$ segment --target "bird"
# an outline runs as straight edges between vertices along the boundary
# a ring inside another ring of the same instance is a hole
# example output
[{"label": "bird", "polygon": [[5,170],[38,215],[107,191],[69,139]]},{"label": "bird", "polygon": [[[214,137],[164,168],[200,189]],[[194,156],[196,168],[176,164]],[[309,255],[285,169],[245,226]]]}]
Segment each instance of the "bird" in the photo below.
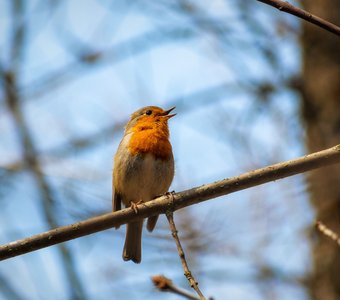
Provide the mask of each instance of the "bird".
[{"label": "bird", "polygon": [[[165,110],[156,106],[146,106],[134,112],[125,127],[124,135],[119,145],[116,153],[114,157],[114,161],[112,181],[112,201],[113,211],[117,211],[121,209],[121,202],[127,207],[131,207],[137,213],[137,205],[151,200],[168,192],[170,186],[174,177],[174,158],[171,144],[169,138],[170,137],[168,124],[168,120],[177,114],[171,114],[175,107]],[[141,263],[142,241],[142,230],[144,220],[138,220],[127,224],[125,241],[122,256],[124,261],[132,261],[135,263]],[[151,232],[155,227],[159,215],[148,217],[146,228]]]}]

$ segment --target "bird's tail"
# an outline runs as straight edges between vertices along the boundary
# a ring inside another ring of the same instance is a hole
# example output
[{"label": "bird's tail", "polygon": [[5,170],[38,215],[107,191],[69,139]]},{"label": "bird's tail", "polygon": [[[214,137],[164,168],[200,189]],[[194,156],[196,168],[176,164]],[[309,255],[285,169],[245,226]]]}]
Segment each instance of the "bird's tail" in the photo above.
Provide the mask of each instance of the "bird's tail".
[{"label": "bird's tail", "polygon": [[152,232],[155,227],[156,224],[158,219],[158,215],[150,217],[149,217],[147,221],[147,228],[149,232]]},{"label": "bird's tail", "polygon": [[142,233],[143,221],[139,221],[135,222],[127,223],[126,236],[123,253],[123,260],[127,261],[131,260],[135,263],[140,263],[141,261],[141,241]]}]

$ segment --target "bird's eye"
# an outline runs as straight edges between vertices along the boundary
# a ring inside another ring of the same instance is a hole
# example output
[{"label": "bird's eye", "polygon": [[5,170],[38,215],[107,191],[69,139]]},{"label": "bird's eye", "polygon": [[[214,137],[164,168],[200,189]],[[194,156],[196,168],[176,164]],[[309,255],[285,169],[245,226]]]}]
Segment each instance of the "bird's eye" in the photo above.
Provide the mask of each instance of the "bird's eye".
[{"label": "bird's eye", "polygon": [[151,115],[152,113],[152,111],[150,110],[148,110],[144,113],[147,115]]}]

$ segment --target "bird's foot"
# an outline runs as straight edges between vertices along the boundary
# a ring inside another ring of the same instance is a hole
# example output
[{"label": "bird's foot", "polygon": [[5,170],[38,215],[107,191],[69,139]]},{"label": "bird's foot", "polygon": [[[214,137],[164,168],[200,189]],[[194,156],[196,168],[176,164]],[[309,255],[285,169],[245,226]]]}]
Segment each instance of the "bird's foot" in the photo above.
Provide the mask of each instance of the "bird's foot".
[{"label": "bird's foot", "polygon": [[175,204],[174,203],[175,196],[174,198],[175,191],[171,191],[170,193],[169,191],[164,194],[164,195],[168,197],[171,201],[171,205]]},{"label": "bird's foot", "polygon": [[137,207],[138,205],[143,203],[143,201],[141,200],[137,202],[136,203],[132,201],[131,200],[130,204],[131,210],[132,208],[137,215],[138,213],[138,207]]}]

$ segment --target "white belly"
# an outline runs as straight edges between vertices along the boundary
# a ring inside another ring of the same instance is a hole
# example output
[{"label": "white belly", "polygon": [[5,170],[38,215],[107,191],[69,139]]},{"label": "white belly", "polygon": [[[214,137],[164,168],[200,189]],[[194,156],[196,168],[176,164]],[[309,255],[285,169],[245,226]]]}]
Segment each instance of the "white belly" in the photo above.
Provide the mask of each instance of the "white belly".
[{"label": "white belly", "polygon": [[[127,151],[122,151],[119,159],[115,159],[115,170],[115,174],[119,173],[122,180],[119,180],[119,191],[122,196],[122,199],[125,205],[129,205],[130,202],[137,202],[141,201],[145,202],[151,200],[157,196],[163,194],[168,191],[170,185],[174,174],[174,169],[173,160],[169,160],[165,161],[160,159],[155,159],[152,154],[138,155],[133,156]],[[124,147],[128,141],[126,138],[119,147]]]}]

